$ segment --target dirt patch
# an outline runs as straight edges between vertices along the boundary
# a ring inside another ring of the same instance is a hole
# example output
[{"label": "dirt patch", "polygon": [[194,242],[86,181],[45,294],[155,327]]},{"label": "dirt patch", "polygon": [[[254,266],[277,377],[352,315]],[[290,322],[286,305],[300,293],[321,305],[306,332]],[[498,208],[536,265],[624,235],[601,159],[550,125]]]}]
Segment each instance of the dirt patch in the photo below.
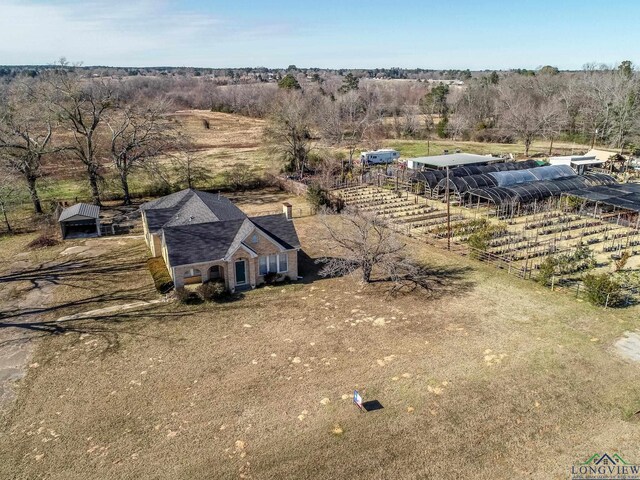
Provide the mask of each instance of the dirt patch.
[{"label": "dirt patch", "polygon": [[628,360],[636,362],[640,362],[640,332],[625,332],[624,336],[616,341],[613,346],[617,354]]},{"label": "dirt patch", "polygon": [[68,247],[59,254],[62,256],[74,255],[86,252],[90,249],[90,247],[85,245],[80,245],[76,246]]}]

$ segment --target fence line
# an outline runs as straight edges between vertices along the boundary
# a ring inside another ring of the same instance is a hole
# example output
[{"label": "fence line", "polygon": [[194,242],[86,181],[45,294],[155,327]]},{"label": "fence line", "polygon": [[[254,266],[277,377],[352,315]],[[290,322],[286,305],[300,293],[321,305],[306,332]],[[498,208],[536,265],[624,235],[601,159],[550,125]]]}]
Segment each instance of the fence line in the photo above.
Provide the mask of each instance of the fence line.
[{"label": "fence line", "polygon": [[[456,248],[450,250],[463,256],[467,256],[505,271],[509,274],[522,279],[535,281],[533,274],[535,268],[529,268],[528,264],[517,266],[513,266],[514,260],[506,259],[498,255],[455,242]],[[552,275],[551,282],[547,287],[552,291],[562,293],[583,300],[589,300],[589,293],[582,280],[566,280],[557,275]],[[625,306],[629,306],[638,302],[640,296],[640,292],[635,289],[623,286],[615,296],[621,298],[620,303]],[[595,291],[605,299],[603,307],[606,309],[613,305],[609,302],[613,300],[610,292],[604,291]]]}]

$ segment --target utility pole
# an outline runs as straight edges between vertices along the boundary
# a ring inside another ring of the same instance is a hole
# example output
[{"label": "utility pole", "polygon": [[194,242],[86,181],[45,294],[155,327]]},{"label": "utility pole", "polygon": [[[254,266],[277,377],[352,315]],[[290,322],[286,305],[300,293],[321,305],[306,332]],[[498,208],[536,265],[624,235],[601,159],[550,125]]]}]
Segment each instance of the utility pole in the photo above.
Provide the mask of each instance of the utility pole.
[{"label": "utility pole", "polygon": [[447,249],[450,250],[451,242],[451,234],[450,211],[450,207],[449,184],[449,165],[446,168],[446,192],[445,192],[447,208]]}]

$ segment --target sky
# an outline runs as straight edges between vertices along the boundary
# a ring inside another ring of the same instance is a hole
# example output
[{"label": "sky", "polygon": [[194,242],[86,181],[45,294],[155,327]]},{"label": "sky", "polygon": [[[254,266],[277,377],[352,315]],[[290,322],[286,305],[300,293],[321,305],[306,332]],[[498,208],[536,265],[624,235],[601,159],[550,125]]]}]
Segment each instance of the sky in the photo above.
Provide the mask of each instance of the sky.
[{"label": "sky", "polygon": [[480,70],[488,69],[533,68],[549,64],[564,69],[578,69],[587,63],[615,64],[627,59],[640,64],[640,31],[635,24],[640,15],[640,0],[537,0],[406,0],[402,1],[358,0],[272,1],[236,0],[217,1],[191,0],[0,0],[0,65],[50,64],[62,57],[75,64],[113,66],[240,67],[251,66],[278,67],[363,68],[389,67]]}]

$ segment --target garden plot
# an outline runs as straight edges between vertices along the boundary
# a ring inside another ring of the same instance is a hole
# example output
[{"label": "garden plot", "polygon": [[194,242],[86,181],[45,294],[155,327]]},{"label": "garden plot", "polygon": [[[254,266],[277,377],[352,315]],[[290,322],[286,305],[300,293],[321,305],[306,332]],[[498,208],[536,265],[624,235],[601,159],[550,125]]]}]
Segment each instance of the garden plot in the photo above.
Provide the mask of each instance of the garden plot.
[{"label": "garden plot", "polygon": [[[488,261],[498,261],[501,268],[508,264],[509,270],[537,271],[544,260],[551,255],[562,257],[567,265],[562,270],[561,276],[570,277],[588,268],[597,268],[603,271],[609,271],[613,263],[626,251],[629,256],[629,265],[637,265],[640,260],[640,235],[637,230],[596,218],[563,211],[550,204],[538,212],[526,212],[503,221],[489,215],[489,211],[483,207],[465,208],[454,203],[450,207],[449,223],[453,242],[471,245],[473,251],[480,251]],[[427,199],[418,195],[370,186],[357,186],[335,191],[348,206],[353,206],[365,211],[375,212],[389,219],[398,231],[406,235],[446,238],[449,230],[446,204],[436,199]],[[471,236],[488,227],[490,233],[478,244]]]}]

